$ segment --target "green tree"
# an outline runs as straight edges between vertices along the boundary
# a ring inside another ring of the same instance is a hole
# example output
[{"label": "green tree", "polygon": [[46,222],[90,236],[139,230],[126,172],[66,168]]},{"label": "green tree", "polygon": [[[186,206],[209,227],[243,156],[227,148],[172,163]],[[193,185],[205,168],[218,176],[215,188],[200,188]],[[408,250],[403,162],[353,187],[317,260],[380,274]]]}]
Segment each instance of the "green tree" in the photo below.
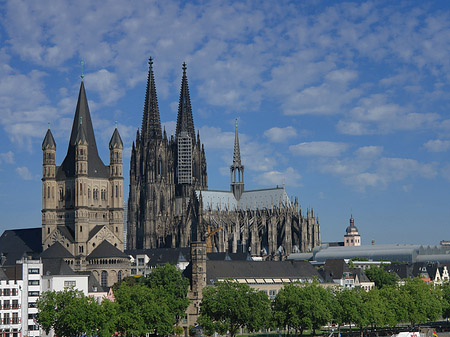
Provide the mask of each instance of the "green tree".
[{"label": "green tree", "polygon": [[397,274],[387,272],[383,267],[384,266],[371,266],[371,267],[365,270],[365,273],[370,280],[370,281],[374,282],[376,287],[380,289],[385,286],[392,286],[396,284],[398,279],[396,275]]},{"label": "green tree", "polygon": [[379,291],[378,288],[374,288],[366,292],[362,292],[362,298],[366,313],[367,323],[371,325],[372,327],[383,326],[386,324],[385,318],[386,316],[386,308]]},{"label": "green tree", "polygon": [[408,322],[408,309],[410,301],[410,295],[401,287],[396,285],[392,286],[386,286],[380,289],[380,294],[381,300],[384,304],[384,324],[392,327],[402,322]]},{"label": "green tree", "polygon": [[363,317],[360,317],[362,304],[362,299],[359,292],[352,290],[345,289],[336,292],[336,299],[339,306],[339,310],[337,312],[338,316],[336,318],[339,325],[356,323],[362,322]]},{"label": "green tree", "polygon": [[450,316],[450,283],[448,282],[447,282],[442,285],[442,302],[443,310],[442,317],[448,319]]},{"label": "green tree", "polygon": [[147,333],[153,333],[163,335],[167,335],[173,332],[175,320],[174,316],[170,312],[168,303],[169,299],[166,299],[159,296],[158,292],[150,288],[143,284],[136,284],[130,287],[126,282],[122,282],[116,290],[114,294],[118,305],[117,326],[117,330],[126,335],[143,335]]},{"label": "green tree", "polygon": [[180,271],[173,265],[169,264],[165,264],[164,266],[159,266],[153,269],[151,273],[143,281],[149,288],[155,290],[160,298],[165,300],[169,304],[168,308],[170,312],[177,320],[185,315],[185,312],[189,304],[189,299],[187,298],[187,294],[189,287],[189,280],[183,277]]},{"label": "green tree", "polygon": [[228,331],[232,337],[234,337],[240,328],[246,327],[250,333],[251,332],[268,326],[270,318],[270,300],[264,292],[254,290],[247,285],[234,282],[230,280],[223,282],[219,282],[213,287],[208,287],[203,290],[203,297],[200,314],[198,321],[207,332],[209,334],[216,332],[224,334]]},{"label": "green tree", "polygon": [[313,329],[313,333],[323,325],[331,321],[332,317],[333,297],[330,291],[325,289],[316,283],[311,284],[288,284],[279,292],[272,305],[273,318],[277,326],[283,328],[294,329],[302,334],[305,329]]},{"label": "green tree", "polygon": [[99,314],[100,306],[91,298],[85,296],[80,290],[69,289],[59,292],[51,291],[43,293],[37,302],[37,307],[39,311],[37,315],[37,321],[48,334],[52,328],[57,336],[75,336],[84,334],[89,335],[97,334],[97,328],[99,323],[98,319],[102,317]]},{"label": "green tree", "polygon": [[410,299],[408,307],[408,313],[409,321],[413,325],[419,323],[424,323],[430,320],[435,320],[442,315],[442,305],[439,290],[431,285],[427,284],[419,278],[408,279],[402,289],[408,294]]}]

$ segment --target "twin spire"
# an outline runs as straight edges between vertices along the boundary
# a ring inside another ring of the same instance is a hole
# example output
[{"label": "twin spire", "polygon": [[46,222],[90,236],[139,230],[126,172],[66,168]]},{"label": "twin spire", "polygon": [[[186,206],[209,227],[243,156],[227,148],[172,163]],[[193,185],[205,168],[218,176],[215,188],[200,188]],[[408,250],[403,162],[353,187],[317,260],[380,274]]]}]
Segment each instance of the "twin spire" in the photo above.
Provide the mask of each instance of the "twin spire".
[{"label": "twin spire", "polygon": [[149,66],[149,70],[147,82],[147,86],[145,100],[144,110],[142,124],[142,128],[141,132],[143,143],[145,144],[151,139],[162,139],[161,125],[158,105],[154,75],[152,67],[153,61],[151,57],[150,57],[148,62]]},{"label": "twin spire", "polygon": [[[145,145],[150,139],[162,139],[161,123],[157,98],[153,67],[153,61],[151,57],[149,59],[149,68],[145,101],[141,132],[141,139]],[[186,63],[183,63],[183,72],[177,120],[176,135],[177,136],[182,132],[187,132],[193,140],[195,138],[195,131],[193,119],[186,70]]]}]

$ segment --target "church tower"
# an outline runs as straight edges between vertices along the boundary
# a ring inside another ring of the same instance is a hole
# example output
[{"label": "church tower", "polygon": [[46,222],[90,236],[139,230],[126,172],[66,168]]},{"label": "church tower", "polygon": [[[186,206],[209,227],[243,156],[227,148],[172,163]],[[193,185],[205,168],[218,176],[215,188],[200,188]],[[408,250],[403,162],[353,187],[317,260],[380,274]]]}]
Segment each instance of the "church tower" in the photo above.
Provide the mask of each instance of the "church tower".
[{"label": "church tower", "polygon": [[[123,187],[122,156],[123,145],[119,132],[115,129],[109,144],[110,152],[110,165],[106,166],[99,157],[83,80],[80,87],[67,154],[61,166],[55,166],[56,145],[50,129],[46,133],[42,146],[43,154],[43,178],[42,239],[43,251],[48,251],[47,255],[58,257],[62,254],[75,270],[91,270],[103,286],[117,282],[118,272],[122,278],[127,274],[128,257],[123,254]],[[115,261],[107,266],[99,266],[100,257],[105,258],[115,257]]]},{"label": "church tower", "polygon": [[133,144],[130,165],[130,183],[128,207],[127,234],[127,249],[144,249],[168,247],[188,247],[191,237],[194,199],[193,201],[194,189],[207,189],[206,161],[204,148],[200,141],[200,135],[195,133],[185,62],[183,66],[183,70],[175,136],[167,137],[165,129],[162,133],[153,68],[153,62],[150,57],[145,101],[141,132],[137,132],[136,140]]},{"label": "church tower", "polygon": [[175,137],[176,149],[175,153],[176,157],[176,197],[185,197],[191,196],[193,188],[201,190],[207,189],[207,182],[206,161],[204,148],[200,141],[200,137],[198,133],[196,138],[194,125],[186,70],[187,68],[186,63],[183,63],[183,71],[178,111]]},{"label": "church tower", "polygon": [[346,229],[346,233],[344,236],[344,246],[360,246],[361,244],[361,238],[357,228],[354,223],[354,219],[352,215],[351,216],[350,220],[350,224]]},{"label": "church tower", "polygon": [[234,195],[237,201],[239,201],[241,196],[244,191],[244,167],[241,163],[239,143],[238,132],[237,120],[236,119],[235,130],[235,139],[234,146],[233,163],[230,167],[231,183],[231,191]]}]

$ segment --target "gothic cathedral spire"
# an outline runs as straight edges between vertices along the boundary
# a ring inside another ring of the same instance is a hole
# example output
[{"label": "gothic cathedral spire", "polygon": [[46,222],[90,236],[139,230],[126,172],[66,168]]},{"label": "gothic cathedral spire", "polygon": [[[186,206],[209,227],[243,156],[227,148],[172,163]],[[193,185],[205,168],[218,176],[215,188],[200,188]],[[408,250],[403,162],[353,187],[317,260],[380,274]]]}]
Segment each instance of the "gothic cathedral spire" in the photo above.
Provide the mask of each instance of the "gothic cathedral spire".
[{"label": "gothic cathedral spire", "polygon": [[155,81],[154,78],[153,67],[152,69],[153,61],[151,57],[150,57],[148,62],[149,66],[149,70],[148,75],[144,109],[142,123],[142,130],[141,135],[144,145],[151,139],[161,139],[162,137],[160,117],[157,98]]},{"label": "gothic cathedral spire", "polygon": [[195,140],[195,132],[191,105],[189,92],[188,83],[186,72],[186,63],[183,63],[183,73],[181,87],[179,104],[177,120],[176,133],[177,138],[181,132],[187,132],[193,141]]},{"label": "gothic cathedral spire", "polygon": [[235,128],[235,139],[234,146],[233,163],[230,167],[231,183],[231,190],[238,201],[239,201],[241,196],[244,191],[244,167],[241,163],[240,152],[238,132],[238,125],[236,119]]}]

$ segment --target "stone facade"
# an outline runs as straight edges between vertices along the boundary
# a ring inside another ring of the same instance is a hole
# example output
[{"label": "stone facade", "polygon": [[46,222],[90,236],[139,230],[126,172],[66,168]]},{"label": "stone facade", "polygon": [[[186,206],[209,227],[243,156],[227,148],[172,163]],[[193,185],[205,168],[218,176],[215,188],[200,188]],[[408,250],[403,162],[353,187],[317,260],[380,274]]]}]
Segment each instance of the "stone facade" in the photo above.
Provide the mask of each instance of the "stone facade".
[{"label": "stone facade", "polygon": [[[93,270],[97,276],[110,269],[119,270],[125,275],[129,273],[129,263],[112,264],[120,257],[126,260],[126,255],[123,254],[123,183],[122,160],[123,143],[116,127],[109,144],[110,154],[110,166],[104,165],[98,154],[93,128],[83,81],[82,80],[67,153],[61,166],[56,166],[55,160],[56,144],[49,128],[42,144],[43,155],[42,200],[42,247],[44,252],[58,242],[68,252],[61,252],[59,247],[58,254],[71,261],[71,267],[75,270]],[[108,276],[108,282],[102,284],[111,285],[117,281]],[[101,250],[97,250],[105,241],[109,243],[108,247],[103,246]],[[108,268],[103,267],[106,260]],[[97,264],[91,261],[102,261]],[[92,253],[96,258],[92,258]]]},{"label": "stone facade", "polygon": [[288,197],[283,187],[262,190],[246,191],[244,187],[244,167],[241,163],[238,132],[236,124],[233,162],[230,168],[231,182],[230,191],[208,191],[205,151],[199,135],[195,132],[185,64],[183,70],[176,131],[175,135],[169,138],[161,127],[152,60],[150,59],[146,94],[141,131],[137,131],[136,139],[133,143],[130,166],[130,186],[128,206],[127,241],[127,249],[143,249],[167,247],[188,247],[191,242],[206,240],[208,251],[229,252],[250,251],[252,255],[261,255],[277,259],[297,251],[308,251],[320,244],[320,225],[312,210],[308,210],[304,216],[301,211],[297,199],[293,202]]}]

